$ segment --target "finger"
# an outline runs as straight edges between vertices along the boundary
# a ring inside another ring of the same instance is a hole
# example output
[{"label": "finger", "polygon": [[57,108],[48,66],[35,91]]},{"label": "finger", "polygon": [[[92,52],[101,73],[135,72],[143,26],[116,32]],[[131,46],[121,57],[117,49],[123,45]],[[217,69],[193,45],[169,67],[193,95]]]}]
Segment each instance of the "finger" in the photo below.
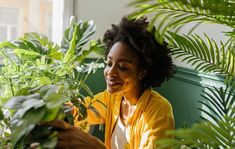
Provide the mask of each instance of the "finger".
[{"label": "finger", "polygon": [[68,145],[68,143],[65,143],[61,141],[58,141],[56,147],[56,149],[64,149],[69,148]]},{"label": "finger", "polygon": [[65,104],[64,102],[64,106],[68,108],[69,112],[75,117],[78,113],[78,111],[79,111],[77,107],[73,105],[74,104],[70,102],[66,102]]},{"label": "finger", "polygon": [[65,130],[70,128],[70,124],[69,124],[62,120],[57,119],[57,120],[52,121],[49,125],[51,125],[53,128],[58,129],[64,129]]},{"label": "finger", "polygon": [[66,134],[68,133],[64,131],[60,131],[58,134],[57,139],[56,149],[70,149],[70,148],[72,149],[74,148],[71,148],[71,144],[77,143],[72,141],[75,139],[73,139],[74,135],[71,139],[71,135],[70,137],[69,134]]},{"label": "finger", "polygon": [[65,101],[64,106],[70,107],[73,107],[74,106],[72,102],[66,102]]},{"label": "finger", "polygon": [[37,142],[33,143],[30,144],[30,149],[37,149],[38,146],[39,148],[39,143]]}]

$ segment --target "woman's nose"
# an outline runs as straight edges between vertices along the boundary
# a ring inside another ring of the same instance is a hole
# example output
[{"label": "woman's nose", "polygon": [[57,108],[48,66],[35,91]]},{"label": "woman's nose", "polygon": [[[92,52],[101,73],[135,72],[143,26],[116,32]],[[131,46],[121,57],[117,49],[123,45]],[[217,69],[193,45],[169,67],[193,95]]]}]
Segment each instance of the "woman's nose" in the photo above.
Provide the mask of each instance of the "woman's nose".
[{"label": "woman's nose", "polygon": [[113,67],[109,67],[107,71],[107,74],[111,76],[117,76],[117,71],[115,66],[111,66]]}]

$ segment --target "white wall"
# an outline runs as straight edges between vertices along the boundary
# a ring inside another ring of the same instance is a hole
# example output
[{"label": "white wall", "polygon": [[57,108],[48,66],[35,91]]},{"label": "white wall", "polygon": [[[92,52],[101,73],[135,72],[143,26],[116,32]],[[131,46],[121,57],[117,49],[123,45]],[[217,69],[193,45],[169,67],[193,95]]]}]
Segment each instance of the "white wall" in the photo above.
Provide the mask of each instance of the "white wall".
[{"label": "white wall", "polygon": [[75,5],[75,9],[74,12],[77,19],[87,20],[93,20],[96,25],[96,32],[94,36],[93,35],[94,39],[98,39],[98,38],[102,39],[104,32],[111,27],[111,24],[116,24],[121,20],[122,16],[123,16],[133,11],[131,10],[134,10],[126,6],[132,0],[76,0],[74,1]]}]

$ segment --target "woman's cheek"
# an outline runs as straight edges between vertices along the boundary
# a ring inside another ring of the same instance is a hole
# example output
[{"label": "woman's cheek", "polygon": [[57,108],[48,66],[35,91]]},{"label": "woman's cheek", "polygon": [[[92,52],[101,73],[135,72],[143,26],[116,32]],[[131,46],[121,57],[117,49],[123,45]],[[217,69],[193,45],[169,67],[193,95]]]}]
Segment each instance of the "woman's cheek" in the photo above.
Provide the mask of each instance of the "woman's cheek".
[{"label": "woman's cheek", "polygon": [[104,75],[106,78],[108,70],[107,65],[104,69]]}]

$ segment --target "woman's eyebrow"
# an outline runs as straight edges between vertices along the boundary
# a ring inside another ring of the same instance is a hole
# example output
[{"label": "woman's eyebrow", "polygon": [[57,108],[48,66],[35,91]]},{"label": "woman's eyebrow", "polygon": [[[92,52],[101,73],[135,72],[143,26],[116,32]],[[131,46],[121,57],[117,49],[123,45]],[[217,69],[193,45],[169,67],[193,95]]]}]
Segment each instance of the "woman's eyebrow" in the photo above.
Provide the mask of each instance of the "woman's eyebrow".
[{"label": "woman's eyebrow", "polygon": [[[124,58],[120,58],[119,60],[118,58],[118,62],[123,62],[132,63],[134,62],[129,59]],[[108,56],[108,59],[112,60],[113,59],[112,56]]]},{"label": "woman's eyebrow", "polygon": [[131,64],[134,62],[128,59],[120,59],[117,61],[122,62],[132,63]]}]

